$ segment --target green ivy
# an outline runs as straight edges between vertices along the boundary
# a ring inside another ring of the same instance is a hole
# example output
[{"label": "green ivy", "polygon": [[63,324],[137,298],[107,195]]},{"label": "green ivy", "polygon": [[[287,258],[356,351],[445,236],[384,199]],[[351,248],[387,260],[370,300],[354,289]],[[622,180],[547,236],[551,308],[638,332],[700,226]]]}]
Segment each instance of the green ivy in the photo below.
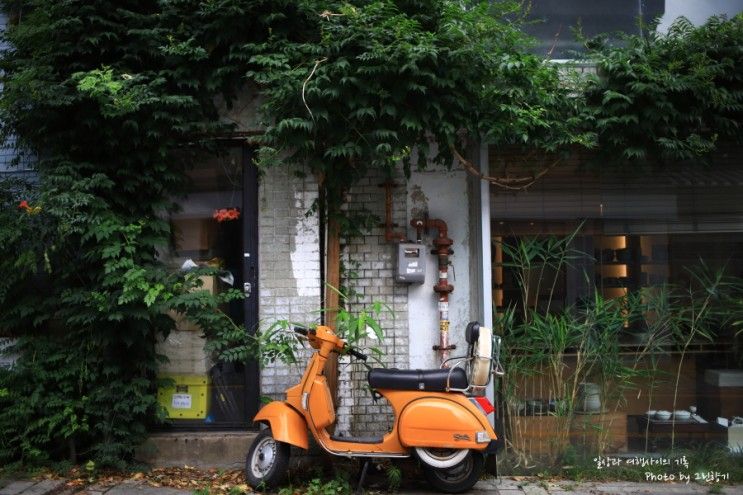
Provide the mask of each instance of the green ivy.
[{"label": "green ivy", "polygon": [[310,171],[318,178],[325,193],[329,215],[340,215],[345,192],[371,169],[380,169],[390,174],[401,160],[407,173],[415,163],[425,169],[429,161],[448,167],[452,165],[451,147],[462,148],[482,137],[500,144],[519,144],[554,149],[588,140],[576,127],[576,105],[559,79],[557,68],[524,51],[528,44],[515,18],[519,6],[511,2],[485,4],[444,1],[405,2],[380,0],[369,2],[327,2],[322,15],[312,11],[305,22],[315,30],[308,39],[272,36],[263,43],[253,45],[250,61],[256,66],[247,74],[259,84],[264,99],[263,112],[266,128],[261,152],[265,162],[276,161]]},{"label": "green ivy", "polygon": [[[118,1],[91,2],[68,0],[52,3],[32,0],[2,2],[12,21],[4,36],[10,47],[3,54],[4,89],[0,98],[1,135],[16,138],[19,150],[35,156],[36,183],[32,186],[12,184],[0,188],[0,274],[0,333],[18,338],[16,367],[0,376],[0,387],[8,391],[0,400],[0,462],[41,462],[62,457],[92,459],[100,466],[118,466],[131,459],[135,446],[144,439],[148,425],[162,417],[155,399],[157,369],[164,358],[156,354],[155,346],[175,325],[166,311],[189,306],[188,314],[207,315],[234,292],[216,298],[203,291],[194,290],[189,275],[166,270],[157,254],[167,248],[171,236],[166,218],[187,185],[185,172],[196,159],[219,150],[212,136],[229,129],[219,121],[215,95],[229,102],[242,77],[240,45],[264,35],[269,15],[276,2]],[[225,319],[207,328],[216,339],[228,324]],[[23,200],[30,208],[18,208]]]},{"label": "green ivy", "polygon": [[722,143],[740,143],[740,130],[743,112],[743,53],[740,49],[743,38],[743,16],[739,15],[731,19],[712,17],[701,27],[694,27],[686,18],[679,18],[670,27],[667,34],[650,33],[643,37],[631,36],[623,37],[623,46],[609,46],[604,37],[589,41],[588,58],[596,62],[599,74],[590,80],[586,89],[586,112],[582,119],[595,130],[601,159],[613,162],[642,161],[670,162],[696,159],[710,155]]}]

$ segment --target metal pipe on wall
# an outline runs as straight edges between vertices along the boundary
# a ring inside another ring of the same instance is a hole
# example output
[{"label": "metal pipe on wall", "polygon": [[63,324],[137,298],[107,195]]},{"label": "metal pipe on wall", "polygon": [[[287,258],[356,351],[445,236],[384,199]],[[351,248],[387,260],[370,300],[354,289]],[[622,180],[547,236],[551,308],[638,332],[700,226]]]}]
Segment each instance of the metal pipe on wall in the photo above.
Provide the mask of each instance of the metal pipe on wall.
[{"label": "metal pipe on wall", "polygon": [[388,180],[379,186],[385,188],[385,221],[384,225],[385,229],[385,241],[390,242],[404,242],[406,238],[406,233],[394,232],[393,228],[397,226],[392,220],[392,190],[397,184],[390,180]]},{"label": "metal pipe on wall", "polygon": [[455,349],[455,345],[449,345],[449,295],[454,289],[453,285],[449,284],[448,275],[449,256],[453,254],[452,246],[454,241],[448,237],[448,230],[446,222],[440,219],[412,219],[411,226],[417,230],[417,238],[420,243],[422,231],[436,228],[438,235],[433,241],[434,248],[432,253],[436,255],[438,260],[438,283],[432,288],[438,297],[439,327],[439,344],[432,348],[439,352],[443,364],[449,357],[449,351]]}]

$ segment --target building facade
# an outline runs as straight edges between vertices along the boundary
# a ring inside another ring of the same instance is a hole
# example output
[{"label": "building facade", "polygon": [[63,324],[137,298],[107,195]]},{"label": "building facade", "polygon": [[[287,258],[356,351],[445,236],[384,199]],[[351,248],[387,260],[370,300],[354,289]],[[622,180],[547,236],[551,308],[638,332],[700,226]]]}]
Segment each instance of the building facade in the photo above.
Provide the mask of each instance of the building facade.
[{"label": "building facade", "polygon": [[[577,308],[596,293],[608,301],[668,284],[684,285],[694,264],[701,259],[711,268],[726,270],[731,277],[743,278],[743,178],[740,149],[723,149],[710,170],[679,167],[672,173],[639,174],[583,172],[583,156],[560,165],[526,191],[512,192],[497,189],[467,173],[455,163],[448,169],[428,168],[405,177],[400,169],[393,178],[374,175],[362,179],[348,195],[349,206],[367,209],[381,221],[361,236],[343,240],[343,286],[354,295],[347,302],[348,311],[359,311],[376,301],[388,308],[379,318],[385,336],[383,342],[367,341],[383,351],[380,365],[397,368],[437,368],[442,357],[434,348],[440,339],[439,299],[433,288],[439,276],[435,256],[430,253],[435,232],[423,232],[420,238],[426,269],[422,283],[396,282],[398,245],[384,234],[391,228],[412,242],[418,242],[412,219],[439,219],[446,223],[453,244],[448,277],[454,288],[448,304],[449,336],[453,355],[465,353],[464,328],[472,320],[495,327],[507,308],[530,306],[547,314]],[[256,99],[247,90],[244,99],[223,114],[237,128],[225,141],[225,154],[191,171],[194,186],[171,221],[174,248],[165,257],[175,270],[185,265],[219,263],[225,275],[204,281],[208,290],[242,289],[246,299],[222,309],[251,332],[266,329],[279,320],[308,324],[320,322],[322,312],[323,230],[318,215],[311,213],[319,192],[313,177],[300,177],[280,167],[259,171],[253,161],[254,137],[259,131]],[[727,429],[716,427],[716,418],[743,416],[743,377],[739,339],[726,330],[705,341],[694,341],[690,354],[680,355],[672,344],[662,346],[648,358],[659,371],[676,377],[674,388],[665,380],[654,393],[653,384],[637,382],[634,399],[628,394],[606,411],[595,403],[607,405],[607,395],[592,390],[589,374],[575,395],[584,399],[578,422],[569,424],[572,433],[595,429],[606,431],[605,446],[611,452],[663,448],[669,430],[666,421],[647,411],[692,410],[707,423],[682,420],[669,426],[691,441],[710,440],[727,445]],[[176,316],[177,328],[158,349],[170,358],[161,373],[175,379],[175,386],[160,393],[174,429],[253,429],[251,418],[264,400],[282,399],[284,390],[301,378],[306,350],[295,365],[275,362],[261,369],[254,363],[231,364],[215,362],[206,354],[200,329]],[[508,383],[496,380],[488,393],[500,407],[490,420],[505,425],[513,449],[533,455],[551,455],[553,448],[545,437],[555,430],[561,392],[536,375],[526,376],[507,392]],[[365,386],[366,369],[342,360],[339,370],[337,430],[355,436],[387,432],[391,426],[391,411],[385,403],[374,401]],[[570,249],[583,254],[573,262],[548,271],[549,284],[524,295],[507,250],[521,240],[571,237]],[[468,155],[483,174],[496,176],[525,164],[510,151],[482,145]],[[620,340],[629,363],[644,347],[642,328],[627,326]],[[3,151],[0,172],[18,173],[6,167],[13,155]],[[576,368],[573,356],[566,356],[565,366]],[[392,179],[389,202],[383,184]],[[389,210],[394,226],[382,224]],[[218,215],[221,210],[238,213],[231,218]],[[647,365],[643,354],[638,366]]]}]

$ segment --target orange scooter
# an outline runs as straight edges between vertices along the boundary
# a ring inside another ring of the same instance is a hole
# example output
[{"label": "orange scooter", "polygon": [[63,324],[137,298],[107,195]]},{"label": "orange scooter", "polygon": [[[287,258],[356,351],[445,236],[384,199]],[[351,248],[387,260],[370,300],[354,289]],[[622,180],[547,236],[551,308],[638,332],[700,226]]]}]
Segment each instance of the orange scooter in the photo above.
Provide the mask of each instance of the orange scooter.
[{"label": "orange scooter", "polygon": [[[305,336],[315,350],[299,384],[288,389],[286,401],[271,402],[260,410],[253,420],[269,426],[261,431],[251,446],[246,458],[246,476],[250,486],[271,488],[281,484],[285,479],[291,445],[308,449],[308,429],[320,446],[330,454],[349,457],[370,458],[405,458],[415,454],[420,461],[428,482],[437,489],[449,493],[459,493],[472,487],[483,473],[485,455],[495,455],[502,443],[486,417],[494,409],[485,397],[469,398],[465,393],[482,392],[492,376],[500,341],[490,330],[472,321],[467,327],[466,336],[470,348],[467,357],[449,359],[451,368],[428,370],[369,369],[368,379],[371,390],[388,400],[394,412],[394,421],[391,431],[381,437],[345,437],[329,433],[327,429],[334,424],[336,418],[330,391],[323,373],[325,363],[332,352],[344,353],[366,362],[367,356],[342,340],[328,326],[318,326],[314,329],[295,328],[295,332]],[[368,465],[366,461],[359,482],[361,488]]]}]

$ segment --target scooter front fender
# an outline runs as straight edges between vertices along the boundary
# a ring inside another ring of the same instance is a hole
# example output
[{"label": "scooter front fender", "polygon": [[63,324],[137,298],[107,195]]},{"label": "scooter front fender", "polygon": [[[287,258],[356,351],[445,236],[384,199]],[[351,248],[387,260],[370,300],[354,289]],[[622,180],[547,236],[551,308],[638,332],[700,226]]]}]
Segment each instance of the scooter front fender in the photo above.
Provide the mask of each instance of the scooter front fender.
[{"label": "scooter front fender", "polygon": [[[497,436],[483,415],[471,405],[467,399],[463,397],[453,396],[449,397],[423,398],[410,402],[403,410],[400,416],[398,427],[399,435],[402,445],[406,447],[422,447],[485,450],[491,440],[495,440]],[[487,432],[488,441],[477,443],[477,432]]]},{"label": "scooter front fender", "polygon": [[293,408],[284,402],[274,401],[263,407],[254,418],[254,422],[268,423],[271,429],[273,438],[278,441],[290,444],[308,450],[308,440],[307,425],[303,416]]}]

